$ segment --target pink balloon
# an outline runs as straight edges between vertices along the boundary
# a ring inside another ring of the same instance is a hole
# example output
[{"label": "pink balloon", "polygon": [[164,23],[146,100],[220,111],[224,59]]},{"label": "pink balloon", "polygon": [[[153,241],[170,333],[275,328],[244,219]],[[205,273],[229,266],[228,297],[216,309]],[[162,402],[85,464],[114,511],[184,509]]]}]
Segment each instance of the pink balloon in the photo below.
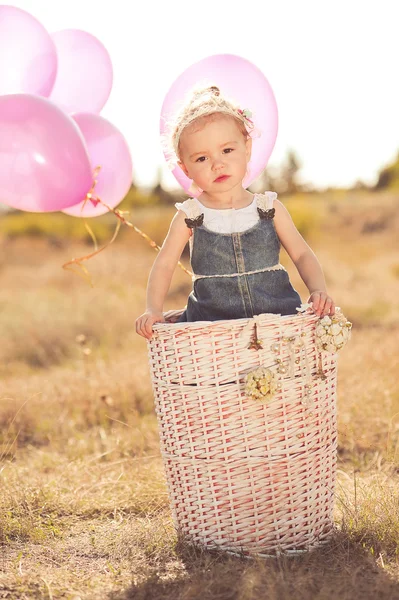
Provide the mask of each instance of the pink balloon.
[{"label": "pink balloon", "polygon": [[73,119],[64,113],[55,105],[48,100],[39,96],[16,94],[0,96],[0,202],[21,210],[37,212],[57,211],[74,205],[83,200],[92,185],[93,175],[83,136]]},{"label": "pink balloon", "polygon": [[28,13],[18,8],[12,6],[0,5],[0,95],[16,93],[30,93],[44,96],[48,96],[54,84],[57,68],[57,56],[55,46],[50,36],[41,23]]},{"label": "pink balloon", "polygon": [[[161,110],[160,129],[162,135],[166,133],[167,125],[179,110],[187,95],[194,86],[215,84],[220,88],[223,95],[238,103],[242,109],[246,108],[251,110],[255,127],[252,154],[247,175],[242,185],[246,188],[259,176],[266,166],[272,152],[277,137],[278,121],[278,114],[276,101],[271,87],[265,76],[254,64],[239,56],[228,54],[221,54],[208,57],[190,66],[175,80],[165,97]],[[177,165],[172,171],[176,179],[186,192],[196,196],[202,193],[191,188],[192,182]],[[165,160],[170,161],[170,155],[164,150]]]},{"label": "pink balloon", "polygon": [[58,67],[56,79],[49,99],[57,103],[67,113],[79,112],[88,112],[99,113],[107,101],[112,87],[113,77],[113,71],[110,56],[101,42],[91,34],[80,30],[70,29],[57,32],[51,35],[57,49],[58,61]]},{"label": "pink balloon", "polygon": [[[72,115],[80,129],[86,142],[92,168],[101,166],[94,192],[100,199],[112,208],[118,205],[126,195],[132,183],[132,160],[127,142],[119,130],[103,117],[89,113],[80,113]],[[95,217],[105,213],[109,210],[100,203],[95,206],[89,200],[67,209],[63,210],[66,214],[79,217]]]}]

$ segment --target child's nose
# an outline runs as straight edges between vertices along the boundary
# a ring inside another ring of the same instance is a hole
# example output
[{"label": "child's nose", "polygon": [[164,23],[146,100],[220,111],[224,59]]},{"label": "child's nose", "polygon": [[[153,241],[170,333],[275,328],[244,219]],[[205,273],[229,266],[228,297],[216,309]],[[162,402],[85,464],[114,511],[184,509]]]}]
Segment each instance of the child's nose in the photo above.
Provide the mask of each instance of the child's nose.
[{"label": "child's nose", "polygon": [[224,165],[223,161],[221,157],[218,157],[213,159],[212,168],[215,170],[217,170],[223,167]]}]

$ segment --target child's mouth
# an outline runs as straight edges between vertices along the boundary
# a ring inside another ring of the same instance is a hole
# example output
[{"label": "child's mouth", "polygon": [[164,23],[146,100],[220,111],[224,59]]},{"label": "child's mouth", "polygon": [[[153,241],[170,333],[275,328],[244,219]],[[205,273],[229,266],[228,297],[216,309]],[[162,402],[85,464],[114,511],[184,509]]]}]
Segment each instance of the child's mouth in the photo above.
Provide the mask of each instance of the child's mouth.
[{"label": "child's mouth", "polygon": [[219,177],[214,180],[214,182],[221,182],[229,178],[231,176],[227,175],[223,175]]}]

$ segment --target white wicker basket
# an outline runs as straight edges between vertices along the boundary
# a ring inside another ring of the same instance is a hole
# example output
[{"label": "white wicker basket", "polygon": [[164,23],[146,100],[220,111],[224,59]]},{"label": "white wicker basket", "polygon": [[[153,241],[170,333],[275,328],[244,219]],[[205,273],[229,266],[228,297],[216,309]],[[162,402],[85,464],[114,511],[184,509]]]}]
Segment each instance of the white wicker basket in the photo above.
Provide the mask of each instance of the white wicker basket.
[{"label": "white wicker basket", "polygon": [[[327,538],[332,529],[336,454],[336,354],[318,352],[315,341],[315,327],[319,319],[316,315],[303,314],[284,316],[265,314],[249,319],[207,322],[157,324],[154,328],[155,334],[149,344],[150,364],[160,436],[160,441],[175,526],[185,537],[208,548],[221,548],[232,553],[265,555],[286,554],[312,549]],[[246,396],[244,377],[259,366],[269,367],[279,379],[279,390],[269,403],[260,403]],[[262,349],[248,348],[256,337],[262,342]]]}]

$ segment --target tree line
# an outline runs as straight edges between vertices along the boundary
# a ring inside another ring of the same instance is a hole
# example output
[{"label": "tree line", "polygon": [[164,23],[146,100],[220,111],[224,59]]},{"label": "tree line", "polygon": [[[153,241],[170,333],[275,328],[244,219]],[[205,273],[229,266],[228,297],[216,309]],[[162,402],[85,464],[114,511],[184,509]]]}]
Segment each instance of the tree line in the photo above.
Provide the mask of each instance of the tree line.
[{"label": "tree line", "polygon": [[[300,172],[302,165],[300,158],[295,151],[289,150],[280,167],[267,167],[251,185],[249,189],[253,192],[259,192],[263,190],[273,190],[281,197],[292,195],[303,192],[312,193],[321,192],[311,183],[302,182]],[[370,186],[359,179],[351,189],[364,190],[372,192],[386,189],[399,190],[399,151],[396,159],[379,171],[376,183]],[[159,168],[156,183],[149,192],[151,203],[155,201],[159,204],[169,204],[181,199],[184,194],[180,187],[175,190],[166,190],[162,184],[162,172]],[[146,204],[146,196],[133,185],[131,193],[132,204]]]}]

